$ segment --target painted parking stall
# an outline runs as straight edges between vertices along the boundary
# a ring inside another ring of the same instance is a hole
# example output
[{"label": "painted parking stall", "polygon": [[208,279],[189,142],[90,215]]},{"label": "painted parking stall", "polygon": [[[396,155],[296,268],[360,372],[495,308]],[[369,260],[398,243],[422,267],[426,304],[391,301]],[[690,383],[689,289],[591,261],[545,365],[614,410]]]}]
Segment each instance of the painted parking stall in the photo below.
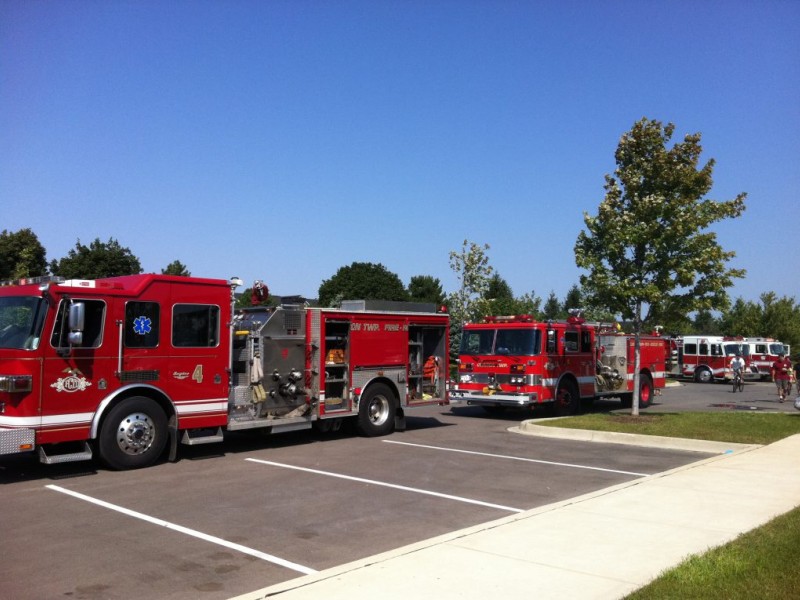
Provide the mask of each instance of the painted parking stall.
[{"label": "painted parking stall", "polygon": [[[324,440],[303,432],[277,437],[266,448],[259,436],[240,434],[222,454],[212,446],[198,447],[182,461],[124,473],[101,470],[71,471],[69,465],[42,466],[22,462],[15,469],[1,468],[6,513],[16,517],[0,521],[3,539],[26,539],[22,560],[7,562],[0,568],[7,592],[21,599],[93,593],[104,598],[127,598],[129,573],[137,572],[137,591],[152,597],[191,598],[227,598],[466,528],[697,460],[697,454],[643,450],[624,454],[603,451],[605,445],[541,440],[507,432],[514,419],[485,418],[482,411],[457,414],[445,407],[424,407],[409,416],[407,432],[380,438],[355,437],[345,434]],[[23,582],[39,580],[35,590]]]}]

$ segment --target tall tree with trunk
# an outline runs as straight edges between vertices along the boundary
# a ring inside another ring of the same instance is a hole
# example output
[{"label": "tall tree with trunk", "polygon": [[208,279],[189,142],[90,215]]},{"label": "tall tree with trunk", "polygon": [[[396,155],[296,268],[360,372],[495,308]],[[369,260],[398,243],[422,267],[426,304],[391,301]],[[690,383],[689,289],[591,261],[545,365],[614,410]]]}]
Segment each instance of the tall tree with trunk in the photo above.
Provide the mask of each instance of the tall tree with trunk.
[{"label": "tall tree with trunk", "polygon": [[616,168],[613,176],[605,176],[605,196],[595,216],[584,213],[585,230],[580,232],[575,247],[576,265],[589,273],[580,277],[582,288],[594,300],[601,303],[633,324],[635,337],[634,389],[632,415],[639,415],[640,334],[651,310],[664,315],[727,308],[729,301],[726,291],[735,279],[743,277],[746,272],[726,266],[736,253],[723,250],[709,227],[720,220],[737,217],[744,211],[746,194],[742,193],[727,202],[705,198],[712,186],[713,158],[700,167],[701,137],[699,133],[686,135],[683,141],[669,147],[675,128],[674,124],[643,118],[621,137],[615,154]]},{"label": "tall tree with trunk", "polygon": [[449,256],[449,263],[459,282],[459,287],[457,291],[451,293],[448,298],[451,320],[450,336],[451,354],[457,356],[463,326],[466,321],[472,320],[486,313],[487,305],[486,296],[494,270],[489,264],[489,259],[486,253],[489,249],[489,244],[480,245],[465,239],[460,251],[450,251]]}]

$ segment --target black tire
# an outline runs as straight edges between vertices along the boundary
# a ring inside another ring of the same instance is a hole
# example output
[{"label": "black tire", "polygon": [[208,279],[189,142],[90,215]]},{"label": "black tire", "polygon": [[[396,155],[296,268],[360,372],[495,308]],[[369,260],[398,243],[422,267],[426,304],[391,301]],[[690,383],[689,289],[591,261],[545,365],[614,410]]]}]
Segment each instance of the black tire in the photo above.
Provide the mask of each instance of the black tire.
[{"label": "black tire", "polygon": [[702,367],[695,372],[695,381],[701,383],[711,383],[714,381],[713,374],[708,368]]},{"label": "black tire", "polygon": [[653,402],[654,390],[652,379],[649,375],[641,373],[639,383],[639,408],[647,408],[651,406]]},{"label": "black tire", "polygon": [[578,389],[574,382],[570,380],[564,380],[559,385],[556,392],[556,396],[554,404],[554,412],[556,416],[566,416],[575,415],[578,411],[580,400]]},{"label": "black tire", "polygon": [[131,397],[114,406],[104,420],[99,436],[98,447],[101,460],[109,467],[116,470],[136,469],[152,465],[160,458],[167,443],[167,419],[163,410],[154,400],[144,397]]},{"label": "black tire", "polygon": [[396,408],[396,400],[392,391],[386,384],[377,383],[368,387],[361,397],[359,402],[358,429],[361,434],[368,437],[374,437],[386,435],[393,431]]}]

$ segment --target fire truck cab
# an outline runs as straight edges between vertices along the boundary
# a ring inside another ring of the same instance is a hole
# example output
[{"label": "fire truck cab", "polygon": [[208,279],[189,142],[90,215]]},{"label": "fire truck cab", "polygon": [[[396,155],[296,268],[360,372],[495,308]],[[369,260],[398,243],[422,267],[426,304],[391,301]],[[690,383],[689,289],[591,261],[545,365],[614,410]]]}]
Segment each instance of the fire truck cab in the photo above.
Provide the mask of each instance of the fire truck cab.
[{"label": "fire truck cab", "polygon": [[[461,341],[457,387],[451,392],[451,400],[482,406],[491,412],[510,407],[529,408],[542,404],[551,404],[558,415],[575,414],[582,404],[588,404],[598,397],[619,397],[625,406],[630,406],[633,388],[634,336],[620,333],[613,328],[589,323],[575,315],[563,321],[540,322],[527,315],[503,317],[488,317],[480,323],[469,323],[464,326]],[[653,400],[654,394],[664,386],[664,343],[659,337],[641,336],[641,362],[639,374],[640,406],[647,407]]]},{"label": "fire truck cab", "polygon": [[223,441],[225,431],[261,428],[273,433],[317,426],[321,430],[338,428],[344,418],[353,418],[364,435],[382,435],[404,426],[405,410],[419,405],[448,402],[446,379],[449,317],[430,306],[373,307],[356,302],[335,310],[292,305],[233,313],[234,290],[242,281],[145,274],[94,280],[30,280],[0,287],[0,455],[37,451],[43,463],[87,460],[97,455],[112,469],[140,468],[156,461],[167,447],[173,460],[179,443],[190,445]]},{"label": "fire truck cab", "polygon": [[773,338],[755,337],[743,338],[749,350],[751,363],[757,367],[761,380],[767,380],[771,379],[771,365],[778,359],[780,354],[790,355],[790,347]]}]

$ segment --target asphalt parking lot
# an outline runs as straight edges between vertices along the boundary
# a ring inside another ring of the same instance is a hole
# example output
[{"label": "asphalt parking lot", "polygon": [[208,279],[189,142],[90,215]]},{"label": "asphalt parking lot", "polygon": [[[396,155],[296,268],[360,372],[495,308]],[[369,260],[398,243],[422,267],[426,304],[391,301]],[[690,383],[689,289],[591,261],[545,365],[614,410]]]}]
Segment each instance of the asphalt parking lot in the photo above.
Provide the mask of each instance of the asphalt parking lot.
[{"label": "asphalt parking lot", "polygon": [[[741,411],[770,413],[777,412],[798,413],[793,404],[796,394],[792,393],[790,399],[780,404],[775,384],[771,382],[746,382],[742,392],[732,392],[732,384],[724,383],[703,384],[670,380],[662,396],[656,397],[653,405],[646,410],[650,412],[718,412]],[[615,401],[597,402],[596,410],[614,410],[619,408]]]},{"label": "asphalt parking lot", "polygon": [[[371,439],[345,434],[323,438],[304,432],[268,437],[255,434],[230,436],[224,445],[182,448],[180,461],[133,472],[110,472],[87,463],[41,466],[31,456],[0,461],[0,533],[4,541],[0,573],[5,598],[128,598],[132,595],[161,598],[227,598],[425,539],[691,463],[707,456],[701,453],[538,438],[510,433],[507,428],[534,415],[523,413],[489,416],[476,407],[426,407],[408,417],[408,431]],[[729,386],[691,384],[669,387],[650,411],[699,410],[794,410],[790,403],[778,404],[772,384],[750,384],[733,398]],[[595,407],[599,411],[618,408],[617,402],[602,402]]]}]

